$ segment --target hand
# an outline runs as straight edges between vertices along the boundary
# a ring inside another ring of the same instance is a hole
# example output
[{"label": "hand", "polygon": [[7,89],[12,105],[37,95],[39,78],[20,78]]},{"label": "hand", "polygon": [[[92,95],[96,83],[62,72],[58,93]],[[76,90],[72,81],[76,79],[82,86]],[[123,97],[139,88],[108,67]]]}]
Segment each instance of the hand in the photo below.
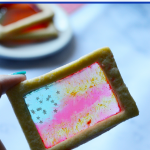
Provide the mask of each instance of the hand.
[{"label": "hand", "polygon": [[[25,75],[0,75],[0,98],[2,95],[3,94],[9,89],[16,85],[22,81],[23,81],[27,78],[26,77]],[[6,149],[0,140],[0,150],[6,150]]]}]

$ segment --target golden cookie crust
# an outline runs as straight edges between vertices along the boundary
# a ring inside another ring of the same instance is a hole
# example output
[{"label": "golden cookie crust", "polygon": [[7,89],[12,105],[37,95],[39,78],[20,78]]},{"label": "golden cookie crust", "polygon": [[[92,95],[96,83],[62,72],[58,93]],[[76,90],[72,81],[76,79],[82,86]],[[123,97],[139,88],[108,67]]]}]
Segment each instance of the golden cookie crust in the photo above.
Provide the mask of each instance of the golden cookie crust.
[{"label": "golden cookie crust", "polygon": [[[36,78],[24,81],[11,89],[7,91],[7,95],[13,107],[15,113],[23,130],[31,149],[34,150],[68,150],[76,147],[90,140],[107,131],[115,126],[120,123],[139,114],[139,112],[135,102],[131,96],[127,88],[122,79],[116,64],[112,53],[108,47],[104,47],[106,48],[99,49],[85,56],[84,56],[77,60],[66,65],[56,69],[46,74]],[[46,149],[31,118],[30,114],[23,98],[24,95],[31,91],[61,79],[86,67],[94,63],[94,62],[98,62],[100,65],[117,99],[121,108],[121,112],[102,121],[89,128],[62,142],[52,147],[53,148]]]},{"label": "golden cookie crust", "polygon": [[7,37],[5,37],[2,39],[0,39],[0,41],[5,42],[12,40],[14,41],[21,40],[43,40],[56,37],[58,36],[58,31],[55,27],[53,23],[54,22],[50,22],[48,27],[43,29],[35,30],[37,31],[32,31],[28,33],[19,34],[18,32],[18,34]]},{"label": "golden cookie crust", "polygon": [[54,12],[52,10],[48,5],[42,4],[34,4],[38,6],[37,7],[41,9],[42,11],[38,13],[23,19],[22,19],[18,21],[5,26],[0,25],[0,39],[2,39],[8,37],[12,34],[16,33],[30,26],[44,21],[49,20],[54,16]]}]

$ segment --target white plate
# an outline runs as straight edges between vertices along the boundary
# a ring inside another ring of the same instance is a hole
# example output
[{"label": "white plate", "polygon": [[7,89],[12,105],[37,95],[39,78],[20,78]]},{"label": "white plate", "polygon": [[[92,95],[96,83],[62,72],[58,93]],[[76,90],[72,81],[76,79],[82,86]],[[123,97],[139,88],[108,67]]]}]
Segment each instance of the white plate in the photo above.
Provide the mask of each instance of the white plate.
[{"label": "white plate", "polygon": [[60,32],[58,37],[55,39],[43,42],[31,44],[15,47],[6,47],[2,45],[0,45],[0,57],[12,59],[22,60],[29,59],[33,59],[42,57],[53,54],[54,53],[58,51],[66,45],[71,40],[72,36],[72,32],[69,21],[68,16],[65,11],[58,6],[59,5],[49,4],[45,4],[50,6],[53,10],[55,14],[54,19],[54,23],[56,27],[59,31]]}]

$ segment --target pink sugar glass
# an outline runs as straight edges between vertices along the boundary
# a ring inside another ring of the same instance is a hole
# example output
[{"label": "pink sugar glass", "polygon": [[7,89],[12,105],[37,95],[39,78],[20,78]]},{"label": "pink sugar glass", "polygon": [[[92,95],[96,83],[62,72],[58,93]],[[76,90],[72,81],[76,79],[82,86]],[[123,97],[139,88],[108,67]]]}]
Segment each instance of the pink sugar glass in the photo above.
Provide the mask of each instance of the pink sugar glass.
[{"label": "pink sugar glass", "polygon": [[[45,117],[41,123],[34,121],[34,122],[44,144],[46,148],[50,148],[59,143],[63,141],[92,126],[103,120],[120,112],[121,110],[117,100],[99,64],[97,62],[65,78],[49,85],[47,85],[49,91],[49,95],[51,95],[52,101],[47,103],[46,108],[49,109],[48,113],[43,116]],[[32,116],[35,115],[31,113],[31,117]],[[55,104],[51,102],[55,101]],[[44,108],[44,103],[43,106]]]}]

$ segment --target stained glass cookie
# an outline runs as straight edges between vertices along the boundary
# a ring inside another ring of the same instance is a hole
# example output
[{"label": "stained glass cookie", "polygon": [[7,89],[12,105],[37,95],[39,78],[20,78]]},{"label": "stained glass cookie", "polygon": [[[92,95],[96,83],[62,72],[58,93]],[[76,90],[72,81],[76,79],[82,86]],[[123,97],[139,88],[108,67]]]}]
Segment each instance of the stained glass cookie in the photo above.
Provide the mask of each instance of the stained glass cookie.
[{"label": "stained glass cookie", "polygon": [[14,35],[14,34],[19,32],[31,26],[35,25],[44,21],[49,21],[54,15],[54,14],[50,7],[46,5],[42,4],[3,4],[1,5],[0,6],[0,39],[8,39],[6,38]]},{"label": "stained glass cookie", "polygon": [[74,148],[90,140],[107,131],[122,122],[139,114],[136,104],[123,81],[117,67],[112,53],[109,48],[105,47],[106,48],[99,49],[73,62],[52,71],[39,77],[29,80],[24,81],[6,92],[14,109],[16,115],[23,130],[31,149],[34,150],[66,150]]},{"label": "stained glass cookie", "polygon": [[[36,26],[33,26],[37,28],[33,30],[33,28],[32,27],[27,29],[28,30],[25,30],[21,33],[16,34],[16,35],[1,39],[0,41],[1,43],[2,44],[6,46],[16,46],[24,44],[27,44],[35,42],[38,43],[36,42],[41,42],[43,41],[52,39],[57,37],[58,35],[58,31],[55,27],[52,21],[51,22],[45,23],[45,28],[44,26],[43,28],[44,24],[40,24]],[[41,27],[42,25],[42,28],[38,28],[38,26]]]}]

